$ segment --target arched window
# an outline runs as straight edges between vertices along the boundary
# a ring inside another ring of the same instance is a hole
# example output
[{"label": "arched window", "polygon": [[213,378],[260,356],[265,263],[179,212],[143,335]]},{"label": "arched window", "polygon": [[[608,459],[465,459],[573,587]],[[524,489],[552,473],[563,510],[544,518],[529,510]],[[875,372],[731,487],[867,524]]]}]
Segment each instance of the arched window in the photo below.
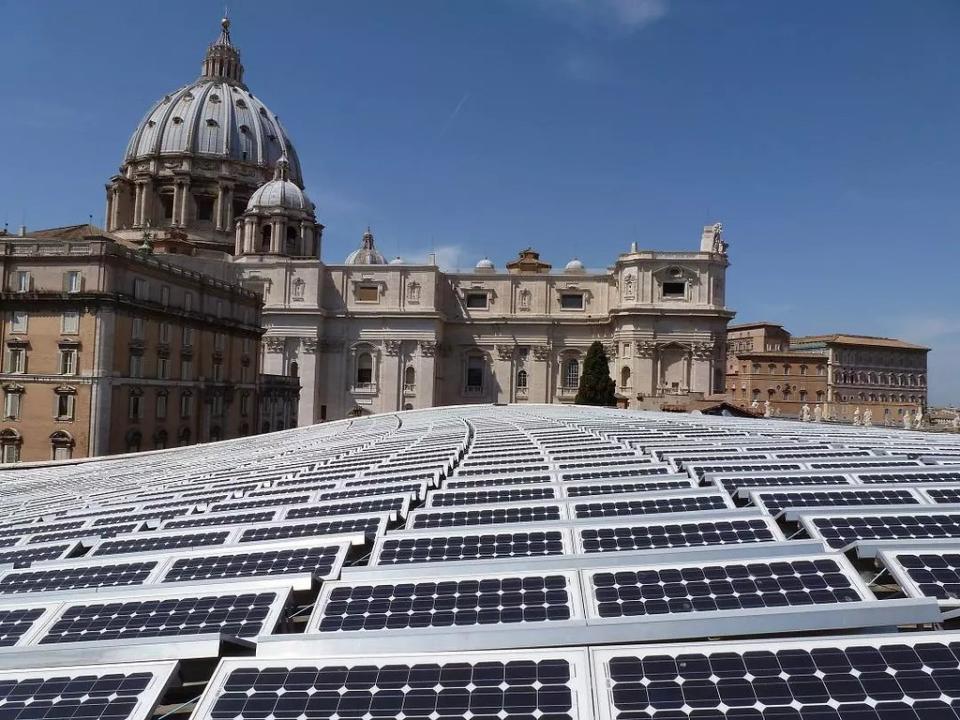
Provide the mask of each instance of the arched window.
[{"label": "arched window", "polygon": [[579,383],[579,360],[572,358],[565,361],[563,368],[563,373],[562,384],[565,389],[574,389],[578,387]]},{"label": "arched window", "polygon": [[370,353],[365,352],[360,354],[357,358],[356,377],[356,383],[357,387],[364,388],[371,386],[373,375],[373,360]]},{"label": "arched window", "polygon": [[760,397],[760,391],[757,387],[752,390],[752,398],[757,401]]},{"label": "arched window", "polygon": [[268,223],[263,226],[261,230],[261,252],[270,252],[272,237],[272,226]]},{"label": "arched window", "polygon": [[220,426],[213,426],[210,431],[210,441],[215,442],[222,440],[222,432]]},{"label": "arched window", "polygon": [[154,449],[157,450],[165,449],[167,447],[168,437],[167,430],[162,429],[155,433],[154,438]]},{"label": "arched window", "polygon": [[626,388],[631,387],[631,372],[630,367],[624,366],[621,371],[621,387]]},{"label": "arched window", "polygon": [[822,391],[817,391],[816,394],[816,399],[818,403],[819,403],[823,402],[824,398],[824,392]]},{"label": "arched window", "polygon": [[416,372],[414,367],[409,366],[405,369],[404,376],[404,384],[406,389],[414,389],[416,382]]},{"label": "arched window", "polygon": [[528,384],[528,375],[526,369],[519,369],[516,375],[516,386],[517,390],[522,391],[526,391]]},{"label": "arched window", "polygon": [[412,410],[413,410],[413,405],[410,403],[405,403],[403,406],[403,410],[407,411]]},{"label": "arched window", "polygon": [[56,431],[50,435],[51,449],[51,456],[53,460],[69,460],[72,456],[74,441],[70,433],[63,431]]},{"label": "arched window", "polygon": [[178,433],[178,446],[186,446],[190,444],[191,440],[191,432],[189,428],[185,427]]},{"label": "arched window", "polygon": [[20,450],[22,442],[22,437],[18,431],[12,428],[8,428],[0,431],[0,462],[7,463],[15,463],[20,461]]},{"label": "arched window", "polygon": [[126,440],[126,452],[131,453],[140,451],[141,449],[142,436],[139,430],[130,430],[126,435],[125,442]]}]

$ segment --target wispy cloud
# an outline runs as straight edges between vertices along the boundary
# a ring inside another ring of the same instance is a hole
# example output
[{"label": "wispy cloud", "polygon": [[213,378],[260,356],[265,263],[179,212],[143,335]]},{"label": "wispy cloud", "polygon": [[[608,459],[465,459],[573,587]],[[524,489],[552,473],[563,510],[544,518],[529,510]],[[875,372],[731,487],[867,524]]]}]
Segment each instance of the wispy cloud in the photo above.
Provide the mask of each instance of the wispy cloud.
[{"label": "wispy cloud", "polygon": [[539,0],[539,5],[557,16],[572,22],[598,24],[623,32],[635,32],[663,18],[669,11],[668,0]]},{"label": "wispy cloud", "polygon": [[442,138],[458,116],[470,97],[470,92],[465,92],[462,96],[457,104],[444,123],[439,135],[440,138]]}]

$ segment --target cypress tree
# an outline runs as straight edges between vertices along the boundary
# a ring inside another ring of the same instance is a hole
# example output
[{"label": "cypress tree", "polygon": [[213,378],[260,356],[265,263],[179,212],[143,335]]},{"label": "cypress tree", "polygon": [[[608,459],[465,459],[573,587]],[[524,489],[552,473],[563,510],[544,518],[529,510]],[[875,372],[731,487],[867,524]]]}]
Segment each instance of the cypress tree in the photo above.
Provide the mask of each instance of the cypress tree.
[{"label": "cypress tree", "polygon": [[612,406],[616,405],[614,380],[610,377],[608,360],[601,342],[595,340],[588,350],[584,363],[583,371],[580,377],[575,403],[581,405]]}]

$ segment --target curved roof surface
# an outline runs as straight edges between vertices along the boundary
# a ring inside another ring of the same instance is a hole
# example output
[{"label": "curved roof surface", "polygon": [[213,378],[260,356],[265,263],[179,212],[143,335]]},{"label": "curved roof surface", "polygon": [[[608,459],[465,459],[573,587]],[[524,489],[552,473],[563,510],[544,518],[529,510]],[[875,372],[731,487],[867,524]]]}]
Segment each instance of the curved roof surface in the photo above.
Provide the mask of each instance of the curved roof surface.
[{"label": "curved roof surface", "polygon": [[524,404],[513,406],[473,405],[370,416],[210,444],[111,458],[0,469],[0,679],[10,713],[28,706],[31,716],[147,720],[157,707],[174,708],[189,697],[194,720],[474,718],[734,720],[952,718],[960,697],[960,635],[953,614],[960,600],[960,466],[960,436],[814,423]]}]

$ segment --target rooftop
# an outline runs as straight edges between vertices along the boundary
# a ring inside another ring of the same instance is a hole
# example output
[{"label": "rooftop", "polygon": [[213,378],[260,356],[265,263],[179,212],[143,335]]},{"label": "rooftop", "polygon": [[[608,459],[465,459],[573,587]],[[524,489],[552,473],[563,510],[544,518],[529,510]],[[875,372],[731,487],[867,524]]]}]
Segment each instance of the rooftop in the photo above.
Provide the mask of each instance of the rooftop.
[{"label": "rooftop", "polygon": [[792,346],[812,344],[834,344],[879,347],[928,351],[930,348],[897,339],[891,338],[840,333],[811,336],[794,336],[791,341]]}]

